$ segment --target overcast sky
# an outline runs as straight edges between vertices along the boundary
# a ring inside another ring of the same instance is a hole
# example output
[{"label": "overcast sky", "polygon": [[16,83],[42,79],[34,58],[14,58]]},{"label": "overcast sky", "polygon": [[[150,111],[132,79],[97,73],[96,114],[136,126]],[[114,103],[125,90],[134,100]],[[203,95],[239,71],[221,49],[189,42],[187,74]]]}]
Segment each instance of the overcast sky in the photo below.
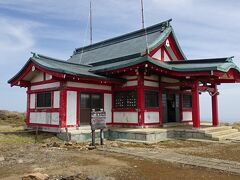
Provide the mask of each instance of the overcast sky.
[{"label": "overcast sky", "polygon": [[[7,84],[7,80],[17,73],[31,55],[31,51],[62,59],[67,59],[72,53],[75,48],[89,44],[89,37],[86,31],[88,24],[88,18],[89,0],[46,0],[42,1],[32,0],[0,0],[0,109],[4,109],[21,111],[25,111],[26,107],[26,89],[17,87],[11,87]],[[196,58],[205,58],[235,56],[234,62],[240,66],[240,13],[239,9],[240,5],[240,0],[145,0],[145,17],[146,27],[171,18],[174,20],[171,23],[174,29],[181,47],[189,59]],[[93,40],[95,42],[136,30],[141,27],[140,0],[93,0]],[[221,120],[228,121],[235,121],[240,120],[240,111],[238,105],[240,101],[240,84],[224,84],[219,87],[220,92],[219,101],[219,115]],[[202,119],[211,119],[211,103],[209,95],[205,93],[201,95],[201,115]]]}]

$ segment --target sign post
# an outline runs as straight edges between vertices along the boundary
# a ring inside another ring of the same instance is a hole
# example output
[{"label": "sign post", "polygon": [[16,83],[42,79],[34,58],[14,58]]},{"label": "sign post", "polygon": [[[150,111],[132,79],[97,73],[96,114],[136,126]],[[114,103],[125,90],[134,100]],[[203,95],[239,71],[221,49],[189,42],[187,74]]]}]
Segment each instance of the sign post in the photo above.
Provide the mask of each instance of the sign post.
[{"label": "sign post", "polygon": [[100,129],[100,144],[103,145],[103,137],[104,139],[103,129],[106,128],[106,112],[101,109],[98,111],[97,111],[94,109],[92,109],[91,114],[91,122],[92,138],[92,146],[96,147],[95,142],[95,130]]}]

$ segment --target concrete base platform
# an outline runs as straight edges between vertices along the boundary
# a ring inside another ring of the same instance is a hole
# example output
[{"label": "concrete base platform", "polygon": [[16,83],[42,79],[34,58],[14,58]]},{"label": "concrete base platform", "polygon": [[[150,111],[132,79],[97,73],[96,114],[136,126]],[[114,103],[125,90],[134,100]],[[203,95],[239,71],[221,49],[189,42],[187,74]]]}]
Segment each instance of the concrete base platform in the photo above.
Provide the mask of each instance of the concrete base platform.
[{"label": "concrete base platform", "polygon": [[[104,130],[104,137],[105,139],[114,140],[118,140],[132,142],[151,143],[155,143],[160,141],[164,141],[170,139],[196,139],[213,140],[212,138],[204,129],[210,127],[202,127],[199,129],[193,129],[190,124],[185,127],[183,126],[177,127],[159,128],[129,128],[109,127]],[[60,139],[62,139],[66,141],[69,140],[79,142],[86,142],[91,141],[91,136],[92,138],[90,127],[86,128],[86,127],[83,129],[73,130],[69,130],[69,132],[62,132],[57,135]],[[96,138],[99,138],[100,134],[100,131],[96,131]]]}]

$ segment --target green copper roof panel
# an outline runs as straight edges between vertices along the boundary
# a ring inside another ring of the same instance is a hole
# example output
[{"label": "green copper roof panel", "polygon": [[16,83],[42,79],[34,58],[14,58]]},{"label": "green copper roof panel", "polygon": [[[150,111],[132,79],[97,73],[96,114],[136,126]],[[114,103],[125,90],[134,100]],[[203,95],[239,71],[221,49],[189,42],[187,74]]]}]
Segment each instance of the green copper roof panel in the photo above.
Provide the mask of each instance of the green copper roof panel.
[{"label": "green copper roof panel", "polygon": [[148,45],[151,49],[160,43],[158,42],[163,42],[168,35],[172,32],[172,28],[169,23],[169,20],[153,26],[140,30],[124,35],[104,41],[88,46],[81,48],[77,49],[68,61],[69,62],[84,64],[89,64],[104,61],[109,59],[113,59],[134,54],[147,52],[146,51]]}]

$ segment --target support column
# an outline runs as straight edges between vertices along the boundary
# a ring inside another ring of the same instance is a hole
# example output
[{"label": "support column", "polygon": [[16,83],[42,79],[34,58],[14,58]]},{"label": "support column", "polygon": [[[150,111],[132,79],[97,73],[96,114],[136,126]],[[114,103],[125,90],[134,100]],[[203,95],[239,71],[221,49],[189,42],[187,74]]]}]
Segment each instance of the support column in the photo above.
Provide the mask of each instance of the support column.
[{"label": "support column", "polygon": [[199,98],[199,92],[198,88],[199,84],[199,81],[195,80],[197,81],[194,81],[192,88],[192,113],[193,127],[196,128],[200,128],[200,113]]},{"label": "support column", "polygon": [[144,108],[145,104],[144,99],[144,74],[140,72],[139,71],[138,80],[137,92],[137,96],[138,112],[138,124],[139,126],[143,126],[144,124]]},{"label": "support column", "polygon": [[65,89],[65,84],[64,82],[60,82],[61,86],[60,84],[61,88],[60,93],[60,102],[59,117],[59,121],[60,119],[59,126],[62,128],[66,128],[67,126],[66,121],[66,117],[67,101],[66,103],[67,99],[67,91]]},{"label": "support column", "polygon": [[215,84],[213,85],[214,91],[214,93],[212,97],[212,124],[213,126],[217,126],[219,125],[218,112],[218,94],[217,85]]}]

